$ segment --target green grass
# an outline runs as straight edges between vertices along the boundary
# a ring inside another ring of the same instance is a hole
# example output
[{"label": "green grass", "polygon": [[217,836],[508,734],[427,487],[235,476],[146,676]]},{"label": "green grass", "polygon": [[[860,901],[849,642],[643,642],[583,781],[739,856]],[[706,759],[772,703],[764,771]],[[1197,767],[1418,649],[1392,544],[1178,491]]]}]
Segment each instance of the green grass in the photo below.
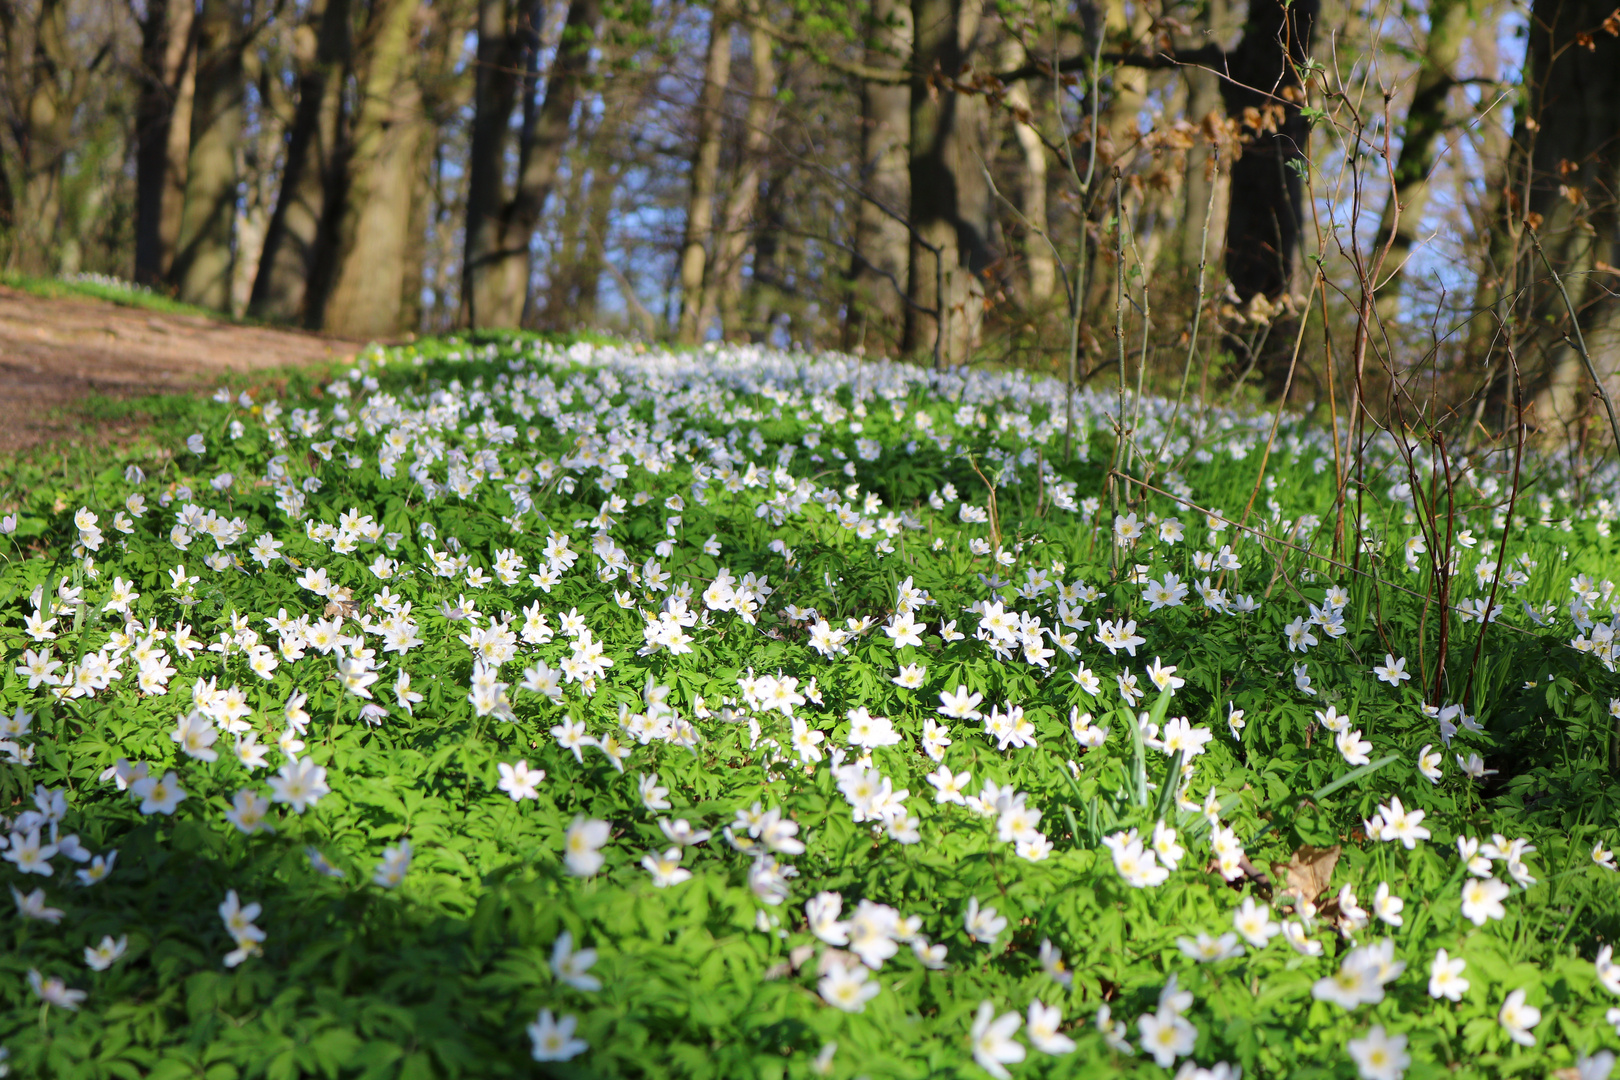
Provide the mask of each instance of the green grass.
[{"label": "green grass", "polygon": [[[182,390],[125,397],[93,392],[56,411],[51,418],[67,429],[42,443],[14,454],[0,454],[0,511],[9,511],[50,491],[50,502],[78,497],[91,488],[98,476],[129,463],[162,460],[191,433],[201,429],[219,407],[210,400],[210,388],[191,391]],[[238,389],[251,388],[263,396],[304,395],[335,377],[348,363],[340,359],[257,371],[249,384],[240,384],[240,376],[233,376]]]},{"label": "green grass", "polygon": [[234,318],[228,314],[182,302],[161,292],[132,286],[128,287],[91,281],[75,281],[0,271],[0,284],[44,299],[77,298],[102,300],[122,306],[161,314],[204,318],[219,322],[251,324],[248,320]]}]

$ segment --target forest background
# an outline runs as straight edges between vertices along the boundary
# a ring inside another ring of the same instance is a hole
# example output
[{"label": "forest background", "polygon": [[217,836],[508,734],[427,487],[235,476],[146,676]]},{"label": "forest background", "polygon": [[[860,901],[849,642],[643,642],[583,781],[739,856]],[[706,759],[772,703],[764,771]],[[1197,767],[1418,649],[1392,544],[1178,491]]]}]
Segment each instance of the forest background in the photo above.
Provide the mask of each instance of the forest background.
[{"label": "forest background", "polygon": [[593,328],[690,344],[721,338],[914,357],[940,366],[989,360],[1091,381],[1226,392],[1239,384],[1347,416],[1400,414],[1477,437],[1531,427],[1578,448],[1615,430],[1610,390],[1620,374],[1620,9],[1604,0],[1426,0],[1422,3],[1248,0],[606,0],[0,0],[0,253],[9,275],[109,274],[235,317],[381,339],[459,327]]}]

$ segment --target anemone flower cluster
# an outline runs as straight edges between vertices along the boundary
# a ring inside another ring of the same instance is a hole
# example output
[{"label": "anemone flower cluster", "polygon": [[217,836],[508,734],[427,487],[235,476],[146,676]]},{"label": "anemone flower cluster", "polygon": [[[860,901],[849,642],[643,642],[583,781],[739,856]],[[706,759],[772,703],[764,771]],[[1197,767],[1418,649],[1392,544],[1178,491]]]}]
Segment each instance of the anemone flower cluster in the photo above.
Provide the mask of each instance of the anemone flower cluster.
[{"label": "anemone flower cluster", "polygon": [[[0,828],[28,966],[36,938],[68,943],[98,980],[88,992],[30,968],[35,998],[68,1013],[123,990],[153,932],[104,893],[184,864],[209,887],[182,953],[249,976],[295,967],[309,929],[291,891],[393,927],[467,920],[466,958],[524,1017],[488,1042],[545,1063],[611,1056],[669,1031],[706,1049],[759,1037],[755,1020],[722,1026],[722,980],[761,1014],[795,1017],[767,1048],[837,1072],[837,1045],[894,1039],[933,1069],[968,1060],[998,1079],[1059,1056],[1084,1069],[1132,1059],[1187,1079],[1234,1080],[1257,1059],[1244,1025],[1273,1007],[1333,1019],[1321,1053],[1371,1080],[1401,1077],[1432,1040],[1409,1040],[1430,1008],[1470,1008],[1467,1046],[1529,1052],[1595,1023],[1620,984],[1607,944],[1588,977],[1549,992],[1490,951],[1529,934],[1553,874],[1613,914],[1614,826],[1573,815],[1568,836],[1516,821],[1498,802],[1508,741],[1534,709],[1578,709],[1612,727],[1620,700],[1607,701],[1620,598],[1599,572],[1564,574],[1563,533],[1607,537],[1617,504],[1593,486],[1525,499],[1538,541],[1513,547],[1503,456],[1463,462],[1380,435],[1363,450],[1379,475],[1398,477],[1353,532],[1298,487],[1327,470],[1347,482],[1333,430],[1233,410],[1067,390],[1050,379],[728,347],[687,353],[519,340],[370,352],[313,396],[285,403],[233,386],[216,397],[218,423],[57,514],[58,560],[27,559],[1,573],[0,767],[29,780]],[[1460,644],[1510,632],[1558,652],[1514,697],[1496,668],[1487,694],[1460,677]],[[1441,536],[1423,487],[1440,469],[1476,504]],[[1294,479],[1234,489],[1230,475],[1275,449]],[[1545,1062],[1581,1059],[1584,1079],[1613,1063],[1575,1039]],[[1513,792],[1515,810],[1553,796],[1540,774]]]}]

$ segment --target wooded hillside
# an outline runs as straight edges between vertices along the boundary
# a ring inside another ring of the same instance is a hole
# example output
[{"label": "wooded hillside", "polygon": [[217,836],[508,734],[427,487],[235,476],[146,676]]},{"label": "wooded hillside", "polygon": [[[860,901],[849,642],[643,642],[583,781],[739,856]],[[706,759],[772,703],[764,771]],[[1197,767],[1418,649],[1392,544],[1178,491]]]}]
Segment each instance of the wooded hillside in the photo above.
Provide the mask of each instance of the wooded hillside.
[{"label": "wooded hillside", "polygon": [[35,274],[103,272],[166,290],[183,301],[272,322],[382,338],[451,327],[605,328],[656,339],[790,341],[955,364],[979,357],[1090,378],[1119,366],[1134,380],[1225,386],[1246,375],[1275,395],[1352,405],[1411,383],[1442,388],[1460,423],[1500,427],[1520,400],[1540,428],[1584,432],[1596,384],[1620,368],[1615,279],[1620,143],[1620,13],[1609,0],[1440,0],[1365,8],[1331,0],[1077,0],[708,0],[0,0],[0,217],[6,269]]}]

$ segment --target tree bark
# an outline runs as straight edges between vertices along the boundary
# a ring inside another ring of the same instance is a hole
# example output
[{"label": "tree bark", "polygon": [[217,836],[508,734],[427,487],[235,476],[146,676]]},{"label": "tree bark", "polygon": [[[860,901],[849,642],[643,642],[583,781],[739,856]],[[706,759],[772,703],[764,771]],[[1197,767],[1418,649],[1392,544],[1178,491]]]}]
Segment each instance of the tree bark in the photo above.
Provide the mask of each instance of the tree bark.
[{"label": "tree bark", "polygon": [[184,198],[186,160],[188,155],[195,69],[192,28],[195,14],[193,0],[150,0],[141,28],[142,44],[139,97],[136,109],[136,179],[134,280],[143,285],[156,285],[166,280],[174,258]]},{"label": "tree bark", "polygon": [[312,320],[329,332],[358,337],[387,337],[399,332],[406,230],[409,226],[420,135],[421,90],[414,73],[420,0],[375,0],[367,22],[357,72],[359,102],[344,163],[329,279],[331,286],[311,309]]},{"label": "tree bark", "polygon": [[607,268],[606,252],[607,236],[612,224],[614,200],[622,177],[622,166],[616,162],[603,162],[593,169],[587,199],[588,203],[577,278],[577,291],[574,300],[577,324],[592,328],[597,325],[601,277]]},{"label": "tree bark", "polygon": [[506,201],[504,176],[511,118],[523,80],[518,73],[528,71],[527,53],[538,48],[542,7],[539,3],[515,3],[511,0],[480,0],[478,7],[478,36],[474,99],[474,118],[469,153],[462,301],[464,322],[472,326],[479,326],[480,309],[493,303],[493,298],[480,303],[486,291],[483,287],[484,265],[497,249],[501,215]]},{"label": "tree bark", "polygon": [[[1150,88],[1149,71],[1134,66],[1121,64],[1108,74],[1112,93],[1105,96],[1099,111],[1095,177],[1088,195],[1091,226],[1098,241],[1090,245],[1082,319],[1086,326],[1111,327],[1115,319],[1116,291],[1119,278],[1115,268],[1116,246],[1128,246],[1128,241],[1114,233],[1124,224],[1126,236],[1146,232],[1140,226],[1140,190],[1133,181],[1141,175],[1122,175],[1125,185],[1117,200],[1124,221],[1115,220],[1116,201],[1113,175],[1116,165],[1123,174],[1131,174],[1140,150],[1142,113],[1147,105]],[[1124,0],[1107,0],[1101,9],[1101,29],[1107,40],[1135,45],[1151,33],[1153,13],[1141,3],[1128,11]]]},{"label": "tree bark", "polygon": [[914,44],[910,93],[910,211],[912,232],[909,256],[909,283],[912,305],[908,306],[903,350],[929,354],[940,367],[966,362],[976,344],[983,310],[983,287],[978,275],[996,259],[992,243],[993,218],[982,170],[981,138],[985,104],[982,97],[957,93],[950,82],[970,65],[976,50],[982,0],[912,0]]},{"label": "tree bark", "polygon": [[432,155],[425,152],[428,142],[438,136],[432,125],[423,124],[418,141],[419,151],[410,166],[411,189],[401,266],[399,311],[397,325],[399,332],[414,333],[423,328],[426,313],[424,298],[428,252],[428,231],[433,209]]},{"label": "tree bark", "polygon": [[719,317],[722,337],[730,340],[740,332],[743,265],[753,232],[753,218],[764,170],[765,158],[776,110],[776,71],[772,56],[773,38],[756,22],[761,15],[756,2],[749,12],[756,24],[748,33],[752,79],[737,172],[725,205],[720,234],[716,242],[716,258],[706,272],[700,325],[707,326]]},{"label": "tree bark", "polygon": [[679,263],[681,304],[676,340],[684,344],[696,344],[707,329],[702,324],[702,294],[711,237],[723,124],[723,106],[729,78],[731,55],[730,32],[736,9],[734,0],[717,0],[711,16],[704,80],[697,104],[697,132],[691,167],[691,178],[684,235]]},{"label": "tree bark", "polygon": [[285,168],[284,145],[295,107],[292,96],[281,79],[280,57],[266,56],[270,48],[244,50],[245,81],[256,88],[258,105],[254,121],[237,145],[238,173],[241,178],[236,216],[230,310],[246,312],[271,220],[278,200],[280,178]]},{"label": "tree bark", "polygon": [[[601,19],[601,0],[571,0],[542,105],[533,107],[538,77],[538,5],[525,5],[520,19],[515,9],[498,19],[498,0],[485,0],[480,14],[480,56],[520,58],[525,75],[522,83],[508,83],[504,73],[480,69],[479,114],[488,118],[476,121],[472,167],[478,170],[477,183],[469,187],[463,297],[469,326],[521,326],[530,293],[531,241],[560,166],[579,93],[585,79]],[[525,101],[525,116],[519,143],[516,183],[509,199],[505,197],[501,176],[506,142],[505,133],[513,103],[520,95]],[[486,27],[491,41],[485,53]]]},{"label": "tree bark", "polygon": [[[1525,69],[1526,101],[1516,123],[1508,170],[1509,186],[1498,208],[1492,262],[1501,272],[1491,284],[1515,299],[1518,358],[1523,374],[1525,400],[1532,403],[1529,421],[1551,437],[1579,425],[1594,389],[1575,341],[1582,336],[1593,366],[1612,394],[1620,387],[1620,303],[1616,303],[1616,265],[1620,265],[1620,220],[1615,197],[1620,188],[1620,38],[1604,28],[1614,8],[1609,0],[1540,0],[1532,6]],[[1553,279],[1535,248],[1536,239],[1558,280]],[[1569,317],[1565,293],[1577,319]]]},{"label": "tree bark", "polygon": [[6,113],[2,136],[12,205],[10,220],[2,223],[9,231],[6,267],[26,273],[43,274],[56,270],[62,231],[62,189],[66,159],[73,145],[73,117],[83,100],[90,75],[72,55],[69,43],[69,14],[64,0],[40,0],[30,24],[10,0],[0,0],[0,38],[5,44]]},{"label": "tree bark", "polygon": [[575,299],[583,271],[581,255],[590,225],[589,214],[583,211],[587,201],[587,184],[593,182],[593,162],[584,148],[595,144],[602,126],[591,127],[583,114],[578,132],[579,149],[567,156],[567,183],[555,196],[558,201],[554,234],[550,237],[544,274],[546,287],[531,301],[531,313],[527,323],[537,329],[563,331],[575,327]]},{"label": "tree bark", "polygon": [[778,316],[787,287],[789,253],[783,242],[786,226],[784,203],[790,167],[778,164],[765,186],[758,212],[759,222],[754,234],[754,256],[750,289],[752,312],[749,339],[756,344],[772,344]]},{"label": "tree bark", "polygon": [[1244,304],[1257,293],[1274,300],[1287,291],[1292,281],[1304,216],[1303,185],[1296,166],[1305,163],[1310,128],[1299,110],[1304,94],[1296,71],[1307,61],[1321,0],[1251,0],[1241,43],[1226,58],[1229,77],[1220,83],[1226,114],[1241,123],[1242,155],[1232,164],[1226,259],[1227,277]]},{"label": "tree bark", "polygon": [[[862,82],[859,174],[860,198],[855,208],[855,224],[843,336],[844,349],[883,353],[897,350],[904,332],[910,239],[904,218],[909,209],[909,173],[910,89],[908,83]],[[871,0],[864,60],[868,68],[902,73],[912,50],[911,10],[898,0]]]},{"label": "tree bark", "polygon": [[248,309],[256,318],[291,322],[304,321],[309,283],[315,272],[327,196],[337,183],[344,78],[351,47],[351,0],[320,0],[311,10],[309,22],[295,34],[295,54],[300,66],[297,107],[288,136],[281,191],[267,230]]},{"label": "tree bark", "polygon": [[[1022,168],[1019,174],[1020,212],[1024,220],[1023,231],[1026,307],[1045,308],[1056,288],[1056,266],[1049,238],[1042,235],[1047,229],[1047,149],[1034,123],[1032,103],[1025,81],[1019,80],[1006,89],[1006,102],[1013,117],[1012,126],[1022,157]],[[1010,36],[1004,44],[1000,59],[1002,68],[1011,69],[1027,62],[1029,58],[1023,43]]]},{"label": "tree bark", "polygon": [[1428,32],[1411,102],[1406,113],[1403,141],[1393,172],[1393,187],[1381,218],[1377,243],[1382,246],[1393,230],[1376,305],[1380,319],[1393,319],[1399,311],[1402,275],[1417,240],[1430,193],[1430,178],[1437,162],[1440,136],[1449,123],[1447,100],[1456,83],[1455,66],[1470,30],[1471,0],[1430,0]]},{"label": "tree bark", "polygon": [[[1225,189],[1224,175],[1212,167],[1212,126],[1220,120],[1221,99],[1220,76],[1195,65],[1182,69],[1187,85],[1186,119],[1203,129],[1188,152],[1179,253],[1182,269],[1195,274],[1201,257],[1208,257],[1204,234],[1207,214],[1210,235],[1215,238],[1217,250],[1224,232],[1225,190],[1215,191],[1215,204],[1211,215],[1211,188],[1218,186]],[[1208,35],[1220,34],[1226,21],[1226,0],[1207,0],[1200,26]]]},{"label": "tree bark", "polygon": [[[10,173],[13,162],[9,153],[0,151],[0,237],[9,234],[14,225],[16,213],[16,198],[12,185]],[[5,251],[2,256],[9,258],[9,251]]]},{"label": "tree bark", "polygon": [[448,283],[443,278],[443,270],[451,260],[448,222],[464,219],[451,188],[442,182],[444,163],[448,154],[461,155],[455,147],[462,129],[461,115],[471,99],[471,81],[461,69],[467,30],[476,20],[475,0],[437,0],[426,9],[428,23],[416,77],[422,93],[422,106],[418,120],[423,130],[413,178],[414,187],[402,277],[401,328],[410,331],[444,324],[437,311]]},{"label": "tree bark", "polygon": [[170,275],[182,301],[226,312],[230,310],[230,288],[234,255],[233,238],[239,180],[235,147],[242,132],[245,85],[243,71],[243,14],[239,0],[204,0],[195,26],[197,62],[184,200],[179,237]]},{"label": "tree bark", "polygon": [[[1251,0],[1241,42],[1225,58],[1228,77],[1220,85],[1227,116],[1238,121],[1240,150],[1230,169],[1225,265],[1229,283],[1243,305],[1259,294],[1273,301],[1292,291],[1304,222],[1305,202],[1301,168],[1308,167],[1309,126],[1300,109],[1306,97],[1297,73],[1308,59],[1316,22],[1320,14],[1320,0]],[[1271,397],[1281,396],[1287,384],[1297,324],[1288,315],[1275,318],[1257,357],[1248,355],[1246,343],[1229,336],[1240,368],[1255,364]]]},{"label": "tree bark", "polygon": [[513,310],[520,321],[528,301],[532,259],[529,245],[556,181],[573,123],[573,115],[589,71],[591,53],[597,39],[602,17],[601,0],[574,0],[570,3],[543,102],[538,111],[526,114],[523,150],[519,157],[517,187],[506,219],[503,244],[509,251],[521,248],[522,254],[507,263],[508,295],[514,298]]}]

